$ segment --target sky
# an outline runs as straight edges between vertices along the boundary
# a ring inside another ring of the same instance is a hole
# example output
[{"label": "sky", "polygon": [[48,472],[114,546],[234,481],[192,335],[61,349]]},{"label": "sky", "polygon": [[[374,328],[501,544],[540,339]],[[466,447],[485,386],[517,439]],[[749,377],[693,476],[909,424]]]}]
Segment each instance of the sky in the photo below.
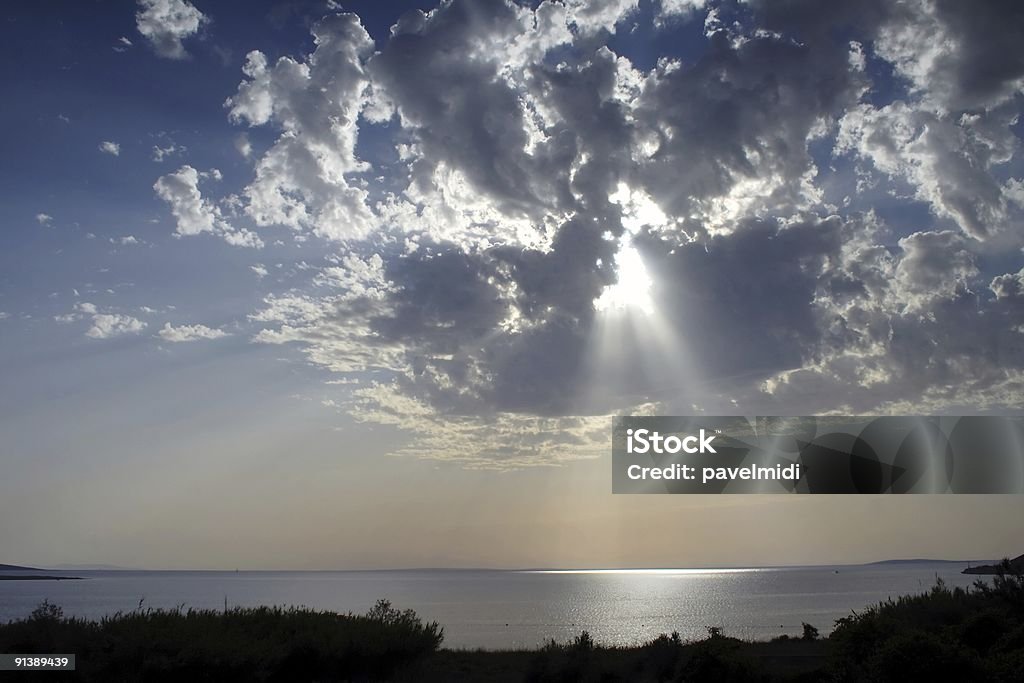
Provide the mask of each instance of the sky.
[{"label": "sky", "polygon": [[862,562],[899,557],[994,558],[1024,552],[1024,499],[1011,496],[612,496],[609,433],[612,415],[1015,414],[1024,402],[1024,4],[1008,1],[617,0],[396,2],[126,0],[19,4],[3,20],[0,184],[0,562],[27,564],[111,564],[137,568],[652,567]]}]

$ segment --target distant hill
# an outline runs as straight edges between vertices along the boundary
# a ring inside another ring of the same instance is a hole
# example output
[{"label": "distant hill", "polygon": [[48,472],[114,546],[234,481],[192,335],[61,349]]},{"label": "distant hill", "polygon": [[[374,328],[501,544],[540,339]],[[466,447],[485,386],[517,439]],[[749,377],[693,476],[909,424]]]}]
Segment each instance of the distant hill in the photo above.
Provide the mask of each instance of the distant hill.
[{"label": "distant hill", "polygon": [[3,564],[0,564],[0,571],[43,571],[37,568]]},{"label": "distant hill", "polygon": [[82,571],[136,571],[135,569],[116,565],[94,564],[59,564],[51,565],[48,569],[57,570]]},{"label": "distant hill", "polygon": [[[981,565],[964,569],[962,573],[966,574],[993,575],[998,573],[1002,567],[1001,563]],[[1009,561],[1011,571],[1020,572],[1024,572],[1024,555],[1021,555]]]},{"label": "distant hill", "polygon": [[940,563],[961,564],[965,562],[964,560],[929,559],[918,559],[897,559],[887,560],[869,563],[871,565],[883,565],[906,564],[933,564]]}]

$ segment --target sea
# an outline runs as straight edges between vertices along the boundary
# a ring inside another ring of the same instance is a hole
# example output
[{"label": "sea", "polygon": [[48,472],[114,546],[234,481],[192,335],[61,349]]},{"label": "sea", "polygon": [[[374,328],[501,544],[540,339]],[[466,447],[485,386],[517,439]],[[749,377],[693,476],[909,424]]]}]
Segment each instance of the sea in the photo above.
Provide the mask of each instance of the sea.
[{"label": "sea", "polygon": [[890,598],[927,591],[940,579],[950,586],[968,586],[985,577],[961,574],[967,563],[915,561],[849,566],[783,567],[708,569],[578,570],[515,571],[511,570],[277,571],[102,571],[64,570],[50,573],[82,580],[0,580],[0,622],[26,617],[43,600],[60,606],[66,615],[97,618],[120,611],[153,608],[211,608],[270,605],[297,606],[348,613],[364,613],[379,599],[387,599],[396,607],[413,609],[425,620],[443,625],[445,648],[530,649],[553,639],[564,643],[586,629],[601,644],[626,645],[642,643],[662,633],[678,632],[684,639],[702,639],[710,627],[720,628],[725,635],[748,639],[768,639],[784,634],[799,635],[806,621],[828,635],[837,619]]}]

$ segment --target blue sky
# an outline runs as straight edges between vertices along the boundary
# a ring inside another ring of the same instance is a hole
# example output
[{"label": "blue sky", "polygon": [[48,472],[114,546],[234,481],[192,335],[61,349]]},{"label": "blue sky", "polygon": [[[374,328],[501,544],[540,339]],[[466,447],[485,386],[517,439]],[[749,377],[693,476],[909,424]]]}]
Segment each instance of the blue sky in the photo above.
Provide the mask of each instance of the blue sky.
[{"label": "blue sky", "polygon": [[[225,3],[143,0],[25,5],[8,11],[4,28],[0,235],[0,469],[0,529],[22,562],[88,561],[134,565],[358,566],[773,562],[795,555],[814,560],[799,534],[750,560],[717,543],[663,554],[607,530],[674,505],[699,521],[721,513],[721,503],[611,501],[604,481],[609,416],[616,414],[974,413],[1019,411],[1024,389],[1024,201],[1022,16],[1014,3],[838,3],[678,0]],[[968,526],[1018,503],[982,500],[896,503],[871,515],[929,514],[965,520],[961,554],[988,557],[1015,526],[981,539]],[[823,539],[859,505],[775,501],[774,520],[819,504],[822,522],[801,533]],[[892,522],[892,538],[836,545],[822,561],[881,557],[899,550],[906,527]],[[345,520],[373,511],[382,529],[430,540],[399,553]],[[411,500],[430,510],[421,527],[406,528]],[[342,539],[358,556],[320,552],[326,538]],[[289,564],[265,549],[298,538]],[[500,531],[519,539],[498,550],[486,541]],[[564,534],[591,538],[588,547],[563,547]],[[63,555],[40,541],[45,533],[69,545]],[[249,539],[235,548],[217,544],[239,533]],[[738,511],[735,543],[747,537]],[[261,528],[279,543],[257,543]]]}]

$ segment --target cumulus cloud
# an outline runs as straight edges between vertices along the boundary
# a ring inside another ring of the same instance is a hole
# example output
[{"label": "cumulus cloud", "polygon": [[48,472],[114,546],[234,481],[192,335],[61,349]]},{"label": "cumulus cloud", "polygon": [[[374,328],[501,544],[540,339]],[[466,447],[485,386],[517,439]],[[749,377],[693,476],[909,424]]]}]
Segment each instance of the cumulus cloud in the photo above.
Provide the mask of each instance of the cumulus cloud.
[{"label": "cumulus cloud", "polygon": [[199,187],[201,177],[219,179],[220,173],[215,168],[212,172],[201,173],[191,166],[185,164],[175,172],[160,177],[153,186],[156,194],[169,205],[172,214],[176,220],[176,233],[183,236],[192,236],[207,232],[219,235],[231,245],[261,248],[264,244],[257,235],[243,228],[236,229],[224,219],[220,207],[203,197]]},{"label": "cumulus cloud", "polygon": [[55,323],[68,324],[87,319],[91,320],[91,325],[84,334],[88,337],[95,339],[106,339],[125,335],[138,334],[146,328],[147,324],[136,318],[126,314],[114,312],[102,311],[95,304],[88,302],[78,302],[70,312],[54,316]]},{"label": "cumulus cloud", "polygon": [[1019,3],[999,0],[967,4],[953,0],[906,0],[893,5],[891,17],[879,29],[877,40],[878,54],[893,64],[897,70],[911,82],[914,91],[939,110],[961,111],[980,107],[989,108],[1018,93],[1024,85],[1024,56],[1019,47],[1024,38],[1024,8]]},{"label": "cumulus cloud", "polygon": [[139,9],[136,15],[136,27],[139,32],[150,44],[158,56],[171,59],[185,59],[188,55],[183,44],[183,40],[197,34],[202,26],[208,22],[208,18],[187,0],[138,0]]},{"label": "cumulus cloud", "polygon": [[1009,129],[1010,119],[991,126],[993,114],[965,116],[954,122],[898,101],[882,107],[862,105],[850,110],[843,118],[835,150],[839,153],[852,153],[871,161],[876,168],[891,177],[898,177],[910,183],[919,199],[928,203],[937,214],[950,218],[970,236],[981,239],[1008,228],[1009,209],[1004,188],[993,173],[993,166],[1009,161],[1018,145]]},{"label": "cumulus cloud", "polygon": [[118,143],[110,141],[104,141],[99,144],[98,149],[102,152],[114,156],[119,156],[120,152],[120,146]]},{"label": "cumulus cloud", "polygon": [[655,19],[656,24],[663,25],[669,22],[689,17],[693,14],[704,8],[707,4],[706,0],[659,0],[657,12]]},{"label": "cumulus cloud", "polygon": [[220,329],[212,328],[200,324],[173,326],[169,323],[165,323],[163,327],[158,333],[159,337],[166,341],[174,343],[179,343],[202,340],[210,340],[222,338],[228,336],[228,333]]},{"label": "cumulus cloud", "polygon": [[38,213],[35,217],[36,222],[40,225],[47,226],[52,224],[53,218],[49,214],[43,213]]},{"label": "cumulus cloud", "polygon": [[[351,181],[352,174],[368,170],[369,166],[356,157],[357,119],[364,102],[368,82],[364,67],[375,45],[355,15],[341,14],[325,18],[313,27],[315,50],[303,62],[284,56],[271,65],[262,51],[249,52],[243,69],[246,79],[226,104],[231,120],[253,126],[273,125],[282,132],[275,143],[256,163],[255,177],[245,190],[247,215],[259,226],[280,225],[299,230],[308,229],[324,237],[335,239],[365,236],[372,227],[372,217],[366,205],[368,192]],[[252,153],[247,138],[238,138],[237,147],[244,157]]]},{"label": "cumulus cloud", "polygon": [[127,315],[120,314],[94,313],[92,317],[92,326],[85,332],[86,336],[95,339],[106,339],[119,336],[138,333],[145,329],[146,323]]},{"label": "cumulus cloud", "polygon": [[[157,194],[170,204],[181,234],[243,235],[230,224],[289,228],[305,248],[320,244],[319,255],[288,270],[288,290],[271,292],[249,317],[255,343],[293,346],[354,390],[342,408],[362,420],[388,424],[416,435],[408,454],[448,458],[453,450],[498,467],[559,460],[598,444],[596,416],[627,410],[805,413],[955,410],[960,404],[999,409],[1021,403],[1024,369],[1022,271],[993,264],[1019,258],[1024,192],[1020,174],[1020,9],[997,1],[973,5],[935,0],[745,3],[657,0],[646,13],[629,0],[524,3],[455,1],[406,13],[376,46],[355,14],[330,15],[314,25],[312,53],[272,61],[261,51],[249,52],[237,90],[225,104],[234,125],[273,129],[275,141],[257,153],[243,131],[235,146],[252,164],[252,176],[240,195],[218,203],[199,192],[204,176],[187,165],[157,181]],[[704,38],[686,59],[629,50],[624,28],[642,20]],[[643,276],[630,284],[622,255],[629,252]],[[611,291],[622,304],[617,311],[594,306]]]}]

